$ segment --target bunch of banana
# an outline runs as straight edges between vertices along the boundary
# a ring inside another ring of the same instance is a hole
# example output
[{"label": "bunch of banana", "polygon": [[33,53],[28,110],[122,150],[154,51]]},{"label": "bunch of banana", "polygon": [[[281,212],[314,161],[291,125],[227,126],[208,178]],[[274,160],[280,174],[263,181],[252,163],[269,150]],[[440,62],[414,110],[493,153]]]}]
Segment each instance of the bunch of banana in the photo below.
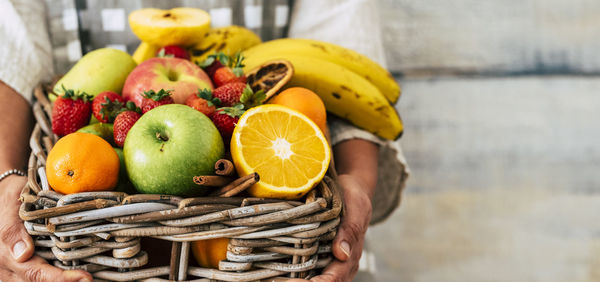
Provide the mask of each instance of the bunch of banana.
[{"label": "bunch of banana", "polygon": [[243,51],[262,42],[259,36],[250,30],[243,27],[233,25],[224,27],[212,29],[205,34],[202,40],[190,49],[191,55],[191,62],[200,63],[205,60],[208,56],[217,52],[222,52],[229,56],[233,56],[237,52]]},{"label": "bunch of banana", "polygon": [[[232,57],[236,52],[245,50],[261,43],[261,39],[252,31],[243,27],[237,26],[225,26],[227,27],[214,28],[201,35],[202,39],[188,49],[191,55],[191,61],[195,63],[200,63],[210,55],[218,52],[222,52]],[[138,64],[150,58],[154,57],[161,46],[155,45],[142,41],[134,53],[133,58]]]},{"label": "bunch of banana", "polygon": [[330,43],[314,40],[306,39],[286,38],[269,41],[254,47],[244,52],[245,56],[249,57],[256,56],[260,57],[265,54],[274,53],[281,55],[291,54],[321,59],[344,67],[363,77],[377,87],[390,103],[395,103],[399,97],[400,93],[400,88],[390,73],[384,68],[366,56],[352,50]]},{"label": "bunch of banana", "polygon": [[[294,74],[291,80],[287,83],[285,87],[301,86],[312,90],[320,96],[329,112],[347,120],[357,126],[385,139],[394,140],[400,137],[403,131],[403,124],[391,101],[396,101],[399,94],[399,87],[387,71],[366,57],[348,49],[328,43],[318,41],[299,39],[281,39],[261,44],[244,51],[245,61],[244,73],[270,60],[283,59],[290,61],[294,67]],[[381,88],[386,88],[388,95],[384,95]],[[374,81],[382,82],[375,85]]]}]

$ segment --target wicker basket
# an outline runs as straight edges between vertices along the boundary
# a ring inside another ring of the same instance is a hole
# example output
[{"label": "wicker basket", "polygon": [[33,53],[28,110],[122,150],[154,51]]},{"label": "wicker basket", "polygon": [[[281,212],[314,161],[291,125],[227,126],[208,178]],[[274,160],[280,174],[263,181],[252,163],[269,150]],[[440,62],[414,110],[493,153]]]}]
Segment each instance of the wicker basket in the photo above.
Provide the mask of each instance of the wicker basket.
[{"label": "wicker basket", "polygon": [[[231,196],[242,191],[257,180],[254,176],[238,179],[220,188],[215,188],[216,192],[207,197],[185,198],[168,195],[128,194],[121,192],[94,192],[63,195],[49,189],[44,168],[47,153],[58,138],[51,131],[50,115],[51,106],[46,97],[46,88],[40,85],[35,91],[34,115],[37,121],[30,140],[32,152],[29,159],[28,184],[22,189],[19,215],[24,221],[27,230],[34,240],[37,254],[56,266],[65,269],[82,269],[92,273],[95,279],[120,281],[141,280],[164,280],[210,279],[230,281],[248,281],[279,277],[293,277],[310,278],[331,261],[331,243],[336,233],[342,206],[341,194],[335,182],[335,171],[331,168],[322,182],[301,201],[249,198]],[[218,270],[198,267],[190,257],[190,241],[222,237],[230,238],[226,260],[221,261]],[[148,260],[153,258],[154,251],[142,249],[140,241],[146,237],[152,237],[167,243],[171,249],[170,262],[162,266],[148,266]],[[221,160],[216,167],[217,174],[226,175],[232,172],[231,161]]]}]

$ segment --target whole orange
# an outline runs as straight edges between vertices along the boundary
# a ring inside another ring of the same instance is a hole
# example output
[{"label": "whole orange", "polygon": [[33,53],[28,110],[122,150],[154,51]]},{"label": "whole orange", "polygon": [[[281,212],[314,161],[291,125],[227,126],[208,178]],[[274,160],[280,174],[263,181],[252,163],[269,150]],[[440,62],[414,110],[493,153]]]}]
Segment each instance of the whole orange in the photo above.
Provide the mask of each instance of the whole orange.
[{"label": "whole orange", "polygon": [[196,260],[201,267],[218,269],[219,262],[226,259],[227,249],[229,241],[229,238],[216,238],[214,239],[201,240],[192,242],[191,246],[192,252]]},{"label": "whole orange", "polygon": [[326,114],[327,116],[325,105],[319,96],[311,90],[301,87],[291,87],[281,92],[271,99],[270,98],[269,103],[282,105],[295,110],[305,115],[317,124],[317,125],[324,134],[326,131],[327,125]]},{"label": "whole orange", "polygon": [[74,193],[112,190],[116,185],[118,181],[120,163],[118,155],[108,142],[96,135],[87,133],[76,132],[67,135],[58,140],[49,153],[46,162],[46,174],[50,185],[53,190],[63,194],[69,194]]}]

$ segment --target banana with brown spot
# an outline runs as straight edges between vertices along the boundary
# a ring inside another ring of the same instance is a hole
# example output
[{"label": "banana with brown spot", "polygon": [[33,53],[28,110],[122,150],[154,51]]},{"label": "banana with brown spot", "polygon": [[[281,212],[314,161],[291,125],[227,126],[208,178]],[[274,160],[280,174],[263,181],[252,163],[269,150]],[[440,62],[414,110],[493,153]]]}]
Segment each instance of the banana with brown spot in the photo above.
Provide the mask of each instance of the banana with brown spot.
[{"label": "banana with brown spot", "polygon": [[202,40],[190,49],[191,61],[195,63],[200,63],[205,60],[208,56],[217,52],[222,52],[232,57],[236,52],[245,50],[261,43],[262,42],[259,36],[249,29],[239,26],[232,25],[224,27],[216,28],[210,30],[204,35]]},{"label": "banana with brown spot", "polygon": [[378,88],[388,101],[395,103],[400,95],[400,87],[389,72],[378,64],[366,56],[352,50],[331,43],[315,40],[291,38],[285,38],[266,42],[253,47],[245,51],[244,54],[249,57],[270,57],[272,53],[281,54],[291,54],[316,58],[331,62],[349,69],[370,82]]},{"label": "banana with brown spot", "polygon": [[374,85],[361,76],[342,66],[317,57],[295,55],[273,51],[271,55],[253,56],[249,55],[246,57],[244,71],[247,72],[271,59],[284,59],[290,61],[294,68],[294,74],[285,87],[299,86],[307,88],[318,94],[324,102],[327,110],[335,115],[348,120],[355,125],[385,139],[394,140],[400,137],[403,131],[403,125],[400,117],[393,106]]}]

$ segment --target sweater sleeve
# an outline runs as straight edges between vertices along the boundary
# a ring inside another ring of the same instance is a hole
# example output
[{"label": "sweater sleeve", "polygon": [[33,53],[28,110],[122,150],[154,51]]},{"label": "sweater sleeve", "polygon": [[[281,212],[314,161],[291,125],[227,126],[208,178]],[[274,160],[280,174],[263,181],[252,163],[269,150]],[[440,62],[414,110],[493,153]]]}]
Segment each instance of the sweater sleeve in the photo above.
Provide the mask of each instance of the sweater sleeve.
[{"label": "sweater sleeve", "polygon": [[[384,67],[386,67],[380,24],[376,5],[377,1],[361,0],[327,0],[319,1],[319,5],[315,5],[314,1],[304,0],[296,0],[293,9],[289,31],[289,37],[314,39],[334,43],[364,54]],[[328,121],[333,145],[351,139],[364,139],[379,145],[377,189],[373,198],[373,209],[372,224],[380,222],[387,218],[396,208],[399,204],[402,192],[409,174],[409,169],[399,143],[394,141],[383,140],[368,132],[355,127],[343,120],[330,115]]]},{"label": "sweater sleeve", "polygon": [[0,61],[4,63],[0,69],[0,79],[29,101],[31,101],[32,91],[36,84],[43,80],[49,80],[53,73],[51,46],[46,27],[45,3],[41,1],[0,0],[0,8],[3,12],[0,18],[0,38],[2,42],[0,46]]}]

